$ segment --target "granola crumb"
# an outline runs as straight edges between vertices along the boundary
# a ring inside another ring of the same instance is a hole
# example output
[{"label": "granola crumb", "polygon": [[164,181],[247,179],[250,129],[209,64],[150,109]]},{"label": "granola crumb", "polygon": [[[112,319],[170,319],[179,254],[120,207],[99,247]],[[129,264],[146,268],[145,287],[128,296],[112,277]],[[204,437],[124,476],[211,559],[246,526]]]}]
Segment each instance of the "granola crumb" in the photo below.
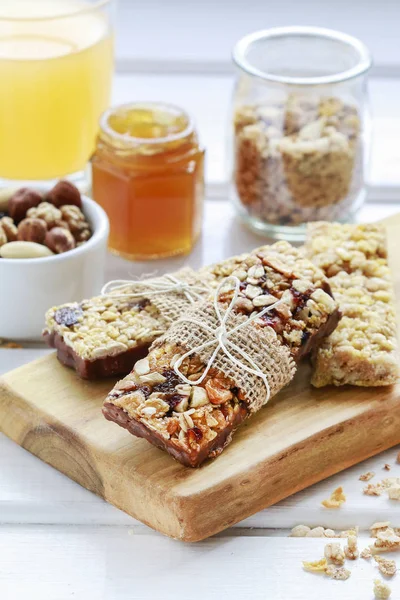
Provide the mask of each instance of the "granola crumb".
[{"label": "granola crumb", "polygon": [[375,580],[374,581],[374,594],[376,599],[381,600],[386,600],[390,597],[391,593],[391,590],[387,584],[386,584],[382,581],[378,579],[377,579]]},{"label": "granola crumb", "polygon": [[392,577],[394,576],[397,570],[395,561],[391,559],[387,559],[378,555],[375,555],[374,558],[378,565],[378,568],[381,574],[385,576]]},{"label": "granola crumb", "polygon": [[306,537],[324,537],[324,528],[320,526],[312,529],[306,534]]},{"label": "granola crumb", "polygon": [[368,546],[362,550],[360,554],[360,557],[364,559],[368,560],[372,558],[372,551],[370,546]]},{"label": "granola crumb", "polygon": [[303,561],[303,567],[306,571],[311,572],[316,572],[325,573],[326,570],[328,566],[327,562],[325,558],[324,558],[317,561]]},{"label": "granola crumb", "polygon": [[338,537],[334,530],[328,528],[324,530],[324,537],[330,538],[334,538]]},{"label": "granola crumb", "polygon": [[371,533],[371,537],[372,537],[376,538],[378,533],[384,531],[386,531],[390,526],[390,521],[387,521],[383,522],[377,522],[372,525],[371,525],[370,529]]},{"label": "granola crumb", "polygon": [[342,504],[346,501],[346,497],[343,491],[343,487],[339,487],[333,491],[329,499],[327,499],[321,502],[322,505],[326,508],[335,509],[340,508]]},{"label": "granola crumb", "polygon": [[362,481],[367,481],[371,480],[375,475],[375,472],[371,471],[369,471],[359,476],[359,480]]},{"label": "granola crumb", "polygon": [[372,551],[374,554],[379,552],[400,550],[400,536],[396,535],[393,529],[389,527],[385,530],[377,533],[376,539],[372,548]]},{"label": "granola crumb", "polygon": [[300,524],[292,528],[290,535],[290,537],[306,537],[311,530],[312,529],[308,526]]},{"label": "granola crumb", "polygon": [[388,489],[388,495],[391,500],[400,500],[400,485],[396,485]]},{"label": "granola crumb", "polygon": [[390,471],[391,469],[391,465],[387,463],[386,463],[383,468],[385,470]]},{"label": "granola crumb", "polygon": [[359,528],[360,527],[356,526],[355,527],[349,530],[343,530],[338,537],[343,538],[347,538],[350,536],[355,536],[357,537],[359,532]]},{"label": "granola crumb", "polygon": [[333,565],[329,565],[326,569],[325,571],[326,575],[333,579],[340,580],[346,580],[350,577],[351,573],[349,570],[344,567],[338,567]]},{"label": "granola crumb", "polygon": [[381,496],[383,492],[384,488],[382,484],[378,483],[379,484],[368,484],[363,490],[364,495],[375,496]]},{"label": "granola crumb", "polygon": [[324,554],[325,558],[335,564],[340,566],[344,564],[345,558],[345,554],[340,544],[336,542],[334,543],[329,543],[325,545]]},{"label": "granola crumb", "polygon": [[359,552],[357,544],[357,537],[352,535],[348,537],[348,539],[347,544],[344,549],[344,553],[347,559],[352,560],[356,560],[359,556]]}]

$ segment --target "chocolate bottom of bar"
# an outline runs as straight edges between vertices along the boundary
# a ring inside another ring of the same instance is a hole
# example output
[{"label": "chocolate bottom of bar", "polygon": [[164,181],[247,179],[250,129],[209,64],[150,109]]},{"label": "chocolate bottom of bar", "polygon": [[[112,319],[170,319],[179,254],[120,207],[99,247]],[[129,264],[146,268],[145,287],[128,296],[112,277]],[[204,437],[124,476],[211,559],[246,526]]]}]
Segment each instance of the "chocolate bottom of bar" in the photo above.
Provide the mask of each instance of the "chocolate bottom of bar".
[{"label": "chocolate bottom of bar", "polygon": [[314,334],[309,337],[299,349],[294,357],[294,361],[298,362],[307,355],[313,351],[318,348],[323,339],[329,336],[336,328],[342,316],[342,315],[339,309],[336,309],[328,318],[325,324]]},{"label": "chocolate bottom of bar", "polygon": [[45,330],[43,337],[47,344],[51,347],[57,349],[57,357],[60,362],[66,366],[75,369],[80,378],[93,380],[122,375],[125,376],[130,372],[137,361],[147,355],[150,344],[144,344],[114,356],[107,356],[90,361],[77,355],[71,347],[67,345],[59,334],[54,332],[50,333]]},{"label": "chocolate bottom of bar", "polygon": [[199,467],[207,458],[219,455],[231,440],[234,431],[246,417],[248,413],[246,406],[241,404],[240,409],[232,422],[212,440],[209,444],[205,446],[199,451],[193,450],[186,452],[173,446],[170,440],[165,439],[160,433],[150,430],[144,425],[138,421],[132,418],[122,409],[110,403],[106,402],[103,407],[103,414],[106,419],[116,423],[127,430],[132,434],[138,437],[142,437],[148,441],[153,445],[169,453],[178,461],[185,466],[194,467]]}]

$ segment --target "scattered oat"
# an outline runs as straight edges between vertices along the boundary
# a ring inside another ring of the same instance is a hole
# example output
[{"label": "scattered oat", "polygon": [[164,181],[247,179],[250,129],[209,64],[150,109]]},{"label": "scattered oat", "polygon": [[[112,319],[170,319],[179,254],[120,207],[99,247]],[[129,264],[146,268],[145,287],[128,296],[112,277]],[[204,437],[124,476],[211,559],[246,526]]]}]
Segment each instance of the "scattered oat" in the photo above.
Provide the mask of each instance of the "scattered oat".
[{"label": "scattered oat", "polygon": [[334,542],[336,543],[329,543],[325,545],[324,554],[325,558],[333,563],[337,565],[343,565],[345,560],[345,555],[340,543]]},{"label": "scattered oat", "polygon": [[324,528],[320,526],[312,529],[306,534],[306,537],[324,537]]},{"label": "scattered oat", "polygon": [[387,559],[378,555],[376,555],[375,557],[374,555],[374,559],[378,564],[378,568],[381,574],[385,576],[391,577],[395,575],[396,571],[397,570],[395,561],[391,559]]},{"label": "scattered oat", "polygon": [[362,481],[367,481],[371,480],[375,475],[375,472],[371,471],[369,471],[359,476],[359,480]]},{"label": "scattered oat", "polygon": [[357,544],[357,537],[355,536],[350,536],[349,535],[347,544],[344,549],[344,553],[347,559],[352,560],[356,560],[359,556],[359,552]]},{"label": "scattered oat", "polygon": [[383,468],[385,470],[390,471],[391,469],[391,465],[387,463],[386,463]]},{"label": "scattered oat", "polygon": [[390,526],[390,521],[385,521],[387,522],[377,522],[373,524],[370,528],[371,533],[371,537],[377,537],[377,533],[387,530]]},{"label": "scattered oat", "polygon": [[363,493],[366,495],[373,496],[381,496],[384,490],[384,486],[380,483],[376,484],[369,484],[363,489]]},{"label": "scattered oat", "polygon": [[340,508],[341,505],[346,501],[346,497],[343,491],[343,487],[339,487],[331,494],[330,498],[325,500],[321,502],[322,505],[327,508],[334,509]]},{"label": "scattered oat", "polygon": [[325,571],[326,575],[332,578],[332,579],[341,580],[346,580],[350,577],[351,573],[349,570],[344,567],[338,567],[333,565],[329,565],[326,569]]},{"label": "scattered oat", "polygon": [[372,553],[371,548],[372,547],[368,546],[362,550],[360,554],[361,558],[368,560],[372,557]]},{"label": "scattered oat", "polygon": [[388,489],[388,494],[390,499],[393,500],[400,500],[400,485],[396,485]]},{"label": "scattered oat", "polygon": [[388,585],[381,581],[377,579],[375,580],[374,581],[374,594],[376,599],[381,600],[386,600],[389,598],[391,594],[391,590]]},{"label": "scattered oat", "polygon": [[303,561],[303,567],[306,571],[313,572],[325,572],[328,565],[326,560],[325,558],[317,561],[310,561],[312,562]]},{"label": "scattered oat", "polygon": [[311,530],[312,529],[308,526],[300,524],[292,528],[290,535],[290,537],[306,537],[306,536]]}]

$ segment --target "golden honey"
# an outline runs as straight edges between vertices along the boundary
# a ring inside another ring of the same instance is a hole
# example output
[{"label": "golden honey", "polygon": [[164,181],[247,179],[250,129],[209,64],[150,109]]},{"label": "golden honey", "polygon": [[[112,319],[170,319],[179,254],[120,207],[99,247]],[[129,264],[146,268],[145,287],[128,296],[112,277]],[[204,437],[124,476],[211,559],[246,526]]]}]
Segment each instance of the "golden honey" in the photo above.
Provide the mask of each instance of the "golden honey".
[{"label": "golden honey", "polygon": [[104,208],[110,219],[110,230],[109,247],[111,251],[125,258],[140,260],[157,258],[189,253],[199,236],[201,228],[204,187],[204,150],[200,147],[197,134],[188,115],[179,108],[159,103],[125,105],[107,111],[101,119],[96,151],[92,159],[93,197]]}]

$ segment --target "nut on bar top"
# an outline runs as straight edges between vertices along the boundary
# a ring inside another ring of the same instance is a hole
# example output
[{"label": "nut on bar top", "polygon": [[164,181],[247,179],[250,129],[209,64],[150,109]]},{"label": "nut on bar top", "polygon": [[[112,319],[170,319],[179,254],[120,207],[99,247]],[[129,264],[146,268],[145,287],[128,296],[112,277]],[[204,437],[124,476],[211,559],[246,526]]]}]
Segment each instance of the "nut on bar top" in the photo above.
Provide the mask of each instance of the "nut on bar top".
[{"label": "nut on bar top", "polygon": [[333,223],[317,222],[309,225],[305,249],[307,256],[326,273],[343,316],[336,330],[326,339],[314,355],[314,369],[312,384],[317,387],[333,384],[338,386],[348,384],[360,386],[381,386],[394,384],[398,379],[399,374],[395,301],[391,273],[388,265],[385,228],[381,225],[344,225]]},{"label": "nut on bar top", "polygon": [[[129,373],[136,361],[146,355],[149,347],[155,339],[166,331],[172,321],[179,317],[185,306],[190,304],[189,300],[182,294],[175,293],[156,297],[147,295],[142,286],[142,296],[119,298],[117,291],[106,296],[97,296],[81,302],[70,303],[51,308],[46,315],[46,324],[43,335],[48,345],[57,349],[58,359],[64,364],[75,369],[80,377],[88,379],[95,379]],[[196,272],[189,268],[185,268],[173,274],[177,279],[203,286],[211,290],[220,279],[230,274],[243,257],[239,256],[227,259],[210,267],[205,267]],[[132,292],[138,282],[132,282]]]},{"label": "nut on bar top", "polygon": [[[240,280],[239,294],[232,312],[232,328],[236,322],[248,322],[241,330],[241,337],[233,340],[262,370],[269,382],[270,394],[266,394],[263,380],[258,376],[247,372],[229,361],[220,349],[204,379],[198,381],[205,370],[209,357],[197,347],[204,333],[197,322],[205,322],[213,332],[217,325],[211,300],[191,307],[182,320],[174,323],[165,335],[153,344],[147,357],[139,361],[132,372],[116,385],[105,400],[103,411],[105,417],[168,452],[184,465],[194,467],[200,466],[205,459],[219,455],[232,439],[233,432],[243,420],[255,412],[292,379],[296,368],[294,362],[319,341],[321,335],[329,335],[339,320],[337,305],[329,293],[321,288],[327,285],[322,273],[288,244],[280,242],[273,246],[260,248],[243,260],[232,273]],[[218,299],[221,306],[227,308],[232,299],[233,292],[230,286],[222,285]],[[176,362],[190,350],[194,350],[193,354],[185,358],[180,368],[182,374],[194,384],[184,383],[174,369]],[[248,319],[279,300],[282,302],[260,318]],[[318,283],[319,287],[303,276],[307,271]]]}]

